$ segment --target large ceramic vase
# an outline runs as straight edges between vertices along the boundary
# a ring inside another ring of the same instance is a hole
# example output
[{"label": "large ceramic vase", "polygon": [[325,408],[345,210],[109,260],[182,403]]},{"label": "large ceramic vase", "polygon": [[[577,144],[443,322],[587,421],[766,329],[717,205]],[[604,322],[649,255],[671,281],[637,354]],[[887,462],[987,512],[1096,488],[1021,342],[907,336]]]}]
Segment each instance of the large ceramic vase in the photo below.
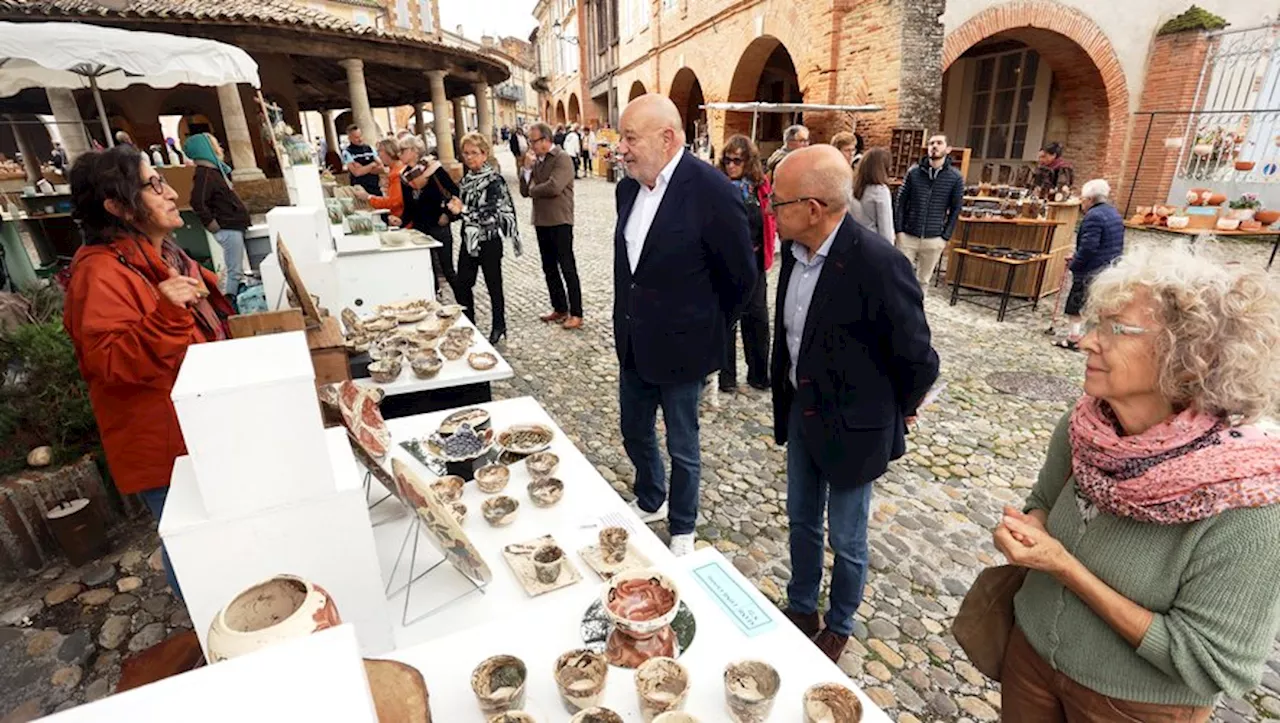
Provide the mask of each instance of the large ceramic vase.
[{"label": "large ceramic vase", "polygon": [[246,589],[235,598],[215,616],[208,633],[207,652],[211,663],[243,655],[284,640],[305,636],[342,623],[331,596],[320,586],[292,575],[278,575]]}]

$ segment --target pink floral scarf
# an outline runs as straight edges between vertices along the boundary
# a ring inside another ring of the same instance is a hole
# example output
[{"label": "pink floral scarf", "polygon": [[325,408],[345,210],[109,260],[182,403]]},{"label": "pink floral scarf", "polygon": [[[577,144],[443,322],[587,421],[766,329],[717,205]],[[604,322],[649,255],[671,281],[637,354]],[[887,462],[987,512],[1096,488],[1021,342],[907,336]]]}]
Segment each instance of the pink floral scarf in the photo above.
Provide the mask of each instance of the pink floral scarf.
[{"label": "pink floral scarf", "polygon": [[1255,426],[1233,427],[1223,418],[1186,409],[1140,434],[1122,437],[1112,409],[1100,400],[1086,395],[1079,400],[1071,416],[1069,429],[1077,491],[1101,511],[1139,521],[1167,525],[1196,522],[1229,509],[1267,506],[1280,502],[1280,439],[1267,436]]}]

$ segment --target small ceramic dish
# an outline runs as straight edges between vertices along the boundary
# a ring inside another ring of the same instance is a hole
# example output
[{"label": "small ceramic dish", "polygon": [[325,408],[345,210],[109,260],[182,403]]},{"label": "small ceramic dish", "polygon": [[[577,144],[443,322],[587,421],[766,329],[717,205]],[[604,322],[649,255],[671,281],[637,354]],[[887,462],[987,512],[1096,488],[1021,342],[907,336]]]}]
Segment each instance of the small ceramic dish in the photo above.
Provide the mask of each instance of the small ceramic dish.
[{"label": "small ceramic dish", "polygon": [[456,326],[447,330],[445,334],[447,338],[456,338],[470,345],[474,343],[475,333],[475,328],[467,326]]},{"label": "small ceramic dish", "polygon": [[547,477],[555,471],[560,461],[557,455],[549,451],[543,451],[531,455],[525,459],[526,468],[532,477],[537,478]]},{"label": "small ceramic dish", "polygon": [[483,492],[489,494],[495,494],[502,491],[510,480],[510,471],[506,466],[498,464],[489,464],[476,469],[474,475],[478,488]]},{"label": "small ceramic dish", "polygon": [[424,354],[414,357],[410,360],[410,366],[415,376],[421,379],[429,379],[435,377],[439,372],[443,365],[443,360],[433,351],[429,354]]},{"label": "small ceramic dish", "polygon": [[460,304],[444,304],[436,312],[439,317],[443,319],[456,319],[461,312],[463,308]]},{"label": "small ceramic dish", "polygon": [[455,518],[459,525],[463,524],[466,518],[468,510],[466,506],[459,502],[453,502],[450,507]]},{"label": "small ceramic dish", "polygon": [[463,342],[453,339],[446,339],[437,346],[439,351],[447,360],[454,361],[460,359],[466,352],[467,345]]},{"label": "small ceramic dish", "polygon": [[513,522],[518,512],[519,502],[513,498],[503,495],[499,495],[485,500],[481,507],[484,518],[492,527],[500,527],[505,526]]},{"label": "small ceramic dish", "polygon": [[624,719],[617,713],[609,709],[601,707],[594,707],[580,711],[572,717],[570,723],[624,723]]},{"label": "small ceramic dish", "polygon": [[377,344],[371,344],[368,351],[371,359],[375,361],[402,361],[403,353],[403,349],[398,346],[388,344],[385,342]]},{"label": "small ceramic dish", "polygon": [[440,497],[442,501],[448,503],[457,502],[462,496],[465,484],[465,480],[461,477],[456,475],[447,475],[430,484],[431,489]]},{"label": "small ceramic dish", "polygon": [[478,433],[491,428],[491,420],[488,412],[480,408],[472,407],[453,412],[443,419],[437,430],[442,437],[448,437],[458,431],[462,424],[466,424]]},{"label": "small ceramic dish", "polygon": [[395,381],[399,376],[402,370],[402,363],[397,359],[385,359],[380,361],[375,361],[368,365],[368,369],[370,376],[374,382],[382,384],[387,384]]},{"label": "small ceramic dish", "polygon": [[486,371],[495,367],[498,362],[497,357],[493,354],[486,352],[479,352],[468,355],[468,364],[474,369],[480,371]]},{"label": "small ceramic dish", "polygon": [[376,317],[375,318],[363,320],[363,326],[367,331],[376,332],[389,331],[396,328],[398,325],[394,318]]},{"label": "small ceramic dish", "polygon": [[806,723],[859,723],[862,719],[862,705],[854,692],[848,688],[835,683],[816,684],[807,689],[803,696],[804,719]]},{"label": "small ceramic dish", "polygon": [[560,501],[564,493],[564,485],[562,481],[553,477],[544,477],[532,481],[528,484],[527,489],[530,498],[536,507],[545,508],[553,506]]}]

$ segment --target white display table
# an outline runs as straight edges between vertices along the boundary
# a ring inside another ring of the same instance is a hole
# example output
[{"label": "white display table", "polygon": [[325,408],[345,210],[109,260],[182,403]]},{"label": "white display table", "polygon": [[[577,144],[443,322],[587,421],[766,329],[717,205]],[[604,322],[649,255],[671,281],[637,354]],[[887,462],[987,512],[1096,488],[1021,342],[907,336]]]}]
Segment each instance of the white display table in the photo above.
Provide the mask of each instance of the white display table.
[{"label": "white display table", "polygon": [[[488,341],[484,334],[462,314],[454,324],[458,327],[469,327],[475,329],[475,342],[459,360],[445,360],[440,372],[433,378],[421,379],[414,375],[409,364],[405,362],[400,376],[393,382],[386,384],[379,384],[368,378],[354,379],[356,384],[372,388],[381,388],[388,397],[392,396],[502,380],[514,377],[513,368]],[[487,352],[495,355],[499,362],[492,369],[481,371],[472,368],[467,361],[467,354]]]},{"label": "white display table", "polygon": [[[866,723],[889,723],[890,719],[836,666],[832,663],[714,549],[708,548],[678,560],[668,559],[659,566],[676,580],[683,599],[694,613],[697,629],[691,646],[678,660],[691,674],[691,686],[683,709],[707,723],[730,720],[724,703],[723,672],[727,663],[743,659],[765,660],[780,671],[781,687],[769,720],[780,723],[801,723],[803,693],[811,685],[827,682],[839,683],[855,691],[862,702]],[[481,723],[485,721],[469,685],[473,667],[491,655],[508,654],[521,658],[528,668],[526,710],[542,723],[566,723],[571,716],[562,706],[553,677],[553,663],[561,653],[583,646],[579,630],[580,617],[602,586],[590,571],[584,571],[584,581],[564,590],[558,605],[543,609],[513,606],[494,616],[489,624],[400,650],[388,657],[416,667],[427,682],[433,719],[455,723]],[[745,636],[706,593],[689,571],[706,564],[719,564],[776,620],[773,627],[751,639]],[[633,671],[610,666],[602,705],[620,714],[627,721],[641,721]]]}]

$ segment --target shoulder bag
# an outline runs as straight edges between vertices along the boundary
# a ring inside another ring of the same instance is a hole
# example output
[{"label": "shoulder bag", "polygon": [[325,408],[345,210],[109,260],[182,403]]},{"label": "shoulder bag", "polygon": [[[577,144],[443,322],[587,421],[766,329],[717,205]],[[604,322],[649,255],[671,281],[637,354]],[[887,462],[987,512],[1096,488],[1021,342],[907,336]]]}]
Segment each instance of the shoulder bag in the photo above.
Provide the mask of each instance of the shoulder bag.
[{"label": "shoulder bag", "polygon": [[1004,655],[1014,624],[1014,597],[1022,586],[1028,569],[1010,564],[987,568],[980,573],[964,598],[952,625],[952,633],[974,666],[991,680],[1000,681]]}]

